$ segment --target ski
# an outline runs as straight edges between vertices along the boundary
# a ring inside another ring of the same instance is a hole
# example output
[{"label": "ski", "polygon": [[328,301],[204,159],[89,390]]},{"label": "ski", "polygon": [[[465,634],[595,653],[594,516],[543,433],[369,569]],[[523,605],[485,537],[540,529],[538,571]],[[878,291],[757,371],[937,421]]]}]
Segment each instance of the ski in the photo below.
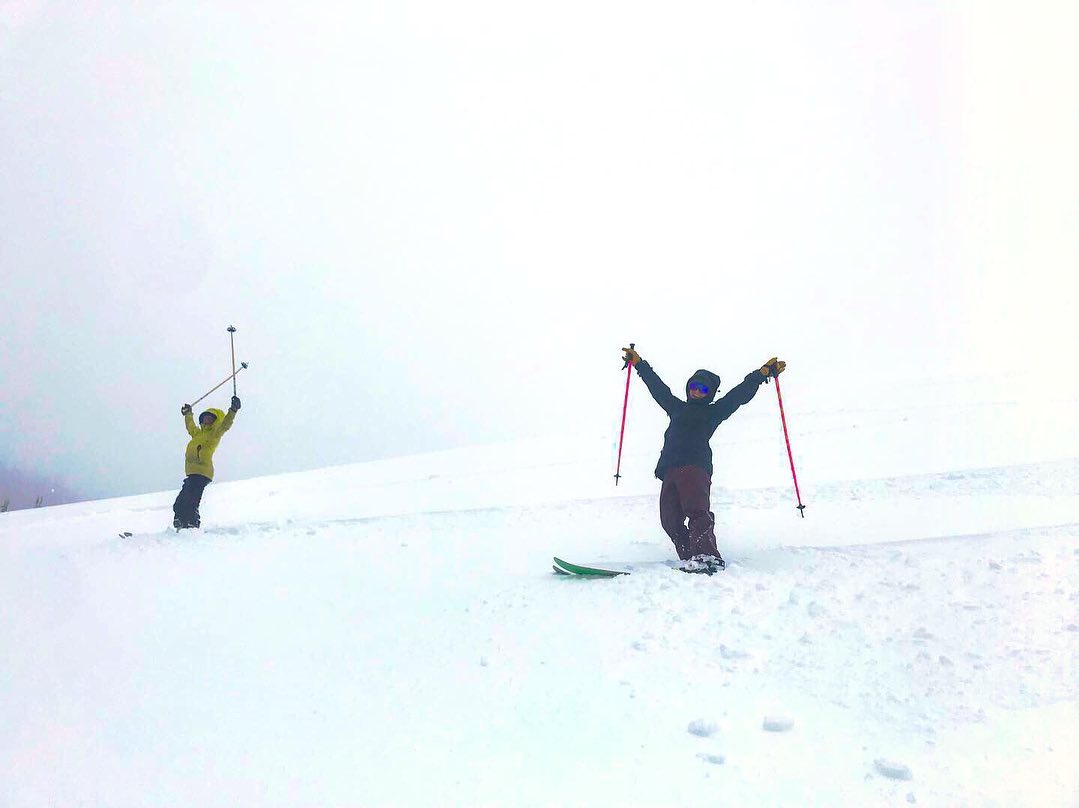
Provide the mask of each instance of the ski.
[{"label": "ski", "polygon": [[653,569],[672,569],[687,573],[711,575],[722,570],[724,566],[688,561],[652,561],[621,563],[613,563],[603,567],[574,564],[554,556],[552,565],[555,572],[564,575],[587,578],[612,578]]},{"label": "ski", "polygon": [[161,536],[161,537],[179,534],[181,533],[181,529],[177,529],[170,526],[162,531],[136,534],[128,531],[122,531],[117,534],[119,538],[125,539],[136,538],[140,536]]},{"label": "ski", "polygon": [[631,574],[626,570],[614,570],[573,564],[565,561],[557,557],[553,557],[553,566],[557,572],[568,575],[583,577],[609,578]]}]

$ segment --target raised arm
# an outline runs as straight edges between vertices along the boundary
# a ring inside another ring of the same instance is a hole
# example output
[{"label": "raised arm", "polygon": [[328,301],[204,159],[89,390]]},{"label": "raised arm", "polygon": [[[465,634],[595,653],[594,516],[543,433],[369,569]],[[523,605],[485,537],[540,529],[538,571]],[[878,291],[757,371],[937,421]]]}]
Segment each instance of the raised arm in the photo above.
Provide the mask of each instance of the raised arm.
[{"label": "raised arm", "polygon": [[197,427],[194,421],[192,413],[192,409],[190,405],[186,404],[182,406],[181,411],[184,417],[186,429],[190,437],[195,437],[198,431]]},{"label": "raised arm", "polygon": [[773,357],[759,369],[747,374],[743,381],[730,390],[726,395],[712,405],[717,425],[729,417],[741,406],[749,402],[755,395],[760,385],[782,372],[787,364]]},{"label": "raised arm", "polygon": [[645,383],[654,400],[670,415],[677,410],[685,403],[677,398],[647,362],[643,360],[635,366],[640,377]]},{"label": "raised arm", "polygon": [[721,398],[712,405],[715,423],[720,423],[728,418],[741,406],[749,402],[755,395],[760,385],[764,383],[766,378],[757,371],[753,371],[745,376],[744,380],[729,391]]},{"label": "raised arm", "polygon": [[237,413],[240,408],[240,399],[233,395],[230,408],[226,413],[223,419],[219,434],[222,435],[230,429],[234,422]]}]

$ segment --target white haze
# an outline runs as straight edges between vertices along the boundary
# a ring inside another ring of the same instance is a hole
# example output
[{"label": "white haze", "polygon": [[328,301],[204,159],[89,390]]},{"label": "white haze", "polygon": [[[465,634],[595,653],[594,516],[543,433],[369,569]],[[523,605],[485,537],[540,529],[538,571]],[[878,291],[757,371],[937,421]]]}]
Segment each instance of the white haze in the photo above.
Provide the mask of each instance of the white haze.
[{"label": "white haze", "polygon": [[231,479],[543,434],[611,434],[620,404],[619,346],[632,339],[674,387],[701,365],[732,381],[776,352],[790,362],[788,387],[794,408],[857,398],[863,385],[909,380],[963,394],[963,380],[975,374],[998,379],[1003,396],[1016,373],[1045,368],[1033,383],[1064,384],[1075,281],[1079,120],[1075,100],[1074,5],[1048,2],[1035,15],[1015,4],[839,4],[827,10],[796,4],[457,3],[55,3],[23,1],[0,3],[0,268],[6,305],[0,325],[0,449],[5,465],[93,496],[159,490],[179,483],[184,437],[178,409],[230,372],[226,324],[236,324],[244,409],[218,456],[219,478]]}]

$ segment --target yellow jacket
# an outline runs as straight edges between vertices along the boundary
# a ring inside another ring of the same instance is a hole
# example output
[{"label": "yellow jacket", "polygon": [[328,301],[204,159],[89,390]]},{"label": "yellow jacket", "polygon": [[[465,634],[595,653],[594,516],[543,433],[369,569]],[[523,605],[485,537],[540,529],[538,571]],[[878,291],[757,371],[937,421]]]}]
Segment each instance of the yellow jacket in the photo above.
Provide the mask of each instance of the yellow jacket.
[{"label": "yellow jacket", "polygon": [[216,408],[211,408],[205,411],[217,416],[211,425],[204,427],[195,422],[191,412],[185,414],[185,425],[191,439],[187,445],[185,456],[185,475],[199,474],[213,480],[214,470],[212,460],[214,452],[223,435],[231,428],[236,415],[235,411],[229,410],[227,414]]}]

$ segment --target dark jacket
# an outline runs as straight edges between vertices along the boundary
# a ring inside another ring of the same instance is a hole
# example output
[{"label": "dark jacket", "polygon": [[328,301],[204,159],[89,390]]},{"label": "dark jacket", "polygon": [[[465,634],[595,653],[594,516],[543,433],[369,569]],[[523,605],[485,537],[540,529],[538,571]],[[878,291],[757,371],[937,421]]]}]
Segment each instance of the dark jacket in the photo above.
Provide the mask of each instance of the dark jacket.
[{"label": "dark jacket", "polygon": [[[742,405],[750,401],[766,378],[757,371],[747,374],[744,380],[733,388],[722,398],[712,403],[720,383],[719,376],[706,370],[698,370],[687,382],[687,402],[677,398],[646,361],[641,361],[636,366],[639,375],[656,401],[670,417],[671,422],[664,435],[664,443],[655,474],[661,481],[668,469],[691,465],[703,468],[711,475],[713,471],[712,454],[709,440],[720,424]],[[704,382],[711,388],[711,396],[700,400],[688,399],[688,385],[696,379]]]}]

